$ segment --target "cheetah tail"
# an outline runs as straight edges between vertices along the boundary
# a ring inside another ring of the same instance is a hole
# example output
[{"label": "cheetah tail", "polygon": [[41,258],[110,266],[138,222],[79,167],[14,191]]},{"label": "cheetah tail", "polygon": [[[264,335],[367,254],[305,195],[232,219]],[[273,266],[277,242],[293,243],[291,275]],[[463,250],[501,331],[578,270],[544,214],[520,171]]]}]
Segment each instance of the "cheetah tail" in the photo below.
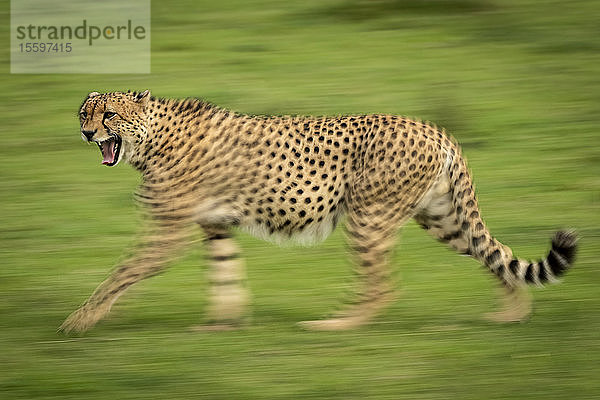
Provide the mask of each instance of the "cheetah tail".
[{"label": "cheetah tail", "polygon": [[577,247],[577,234],[573,231],[558,231],[552,239],[551,249],[545,258],[537,262],[531,262],[513,257],[512,250],[492,237],[481,217],[470,174],[463,157],[459,153],[454,155],[447,170],[449,176],[454,208],[463,236],[467,243],[468,247],[467,253],[485,265],[505,283],[510,286],[524,282],[532,284],[542,284],[546,282],[555,282],[557,277],[563,274],[574,263]]},{"label": "cheetah tail", "polygon": [[558,277],[565,273],[574,262],[577,248],[577,237],[575,231],[557,231],[552,240],[552,247],[547,257],[537,263],[516,259],[511,260],[508,266],[511,274],[528,283],[536,283],[541,284],[547,282],[553,282]]}]

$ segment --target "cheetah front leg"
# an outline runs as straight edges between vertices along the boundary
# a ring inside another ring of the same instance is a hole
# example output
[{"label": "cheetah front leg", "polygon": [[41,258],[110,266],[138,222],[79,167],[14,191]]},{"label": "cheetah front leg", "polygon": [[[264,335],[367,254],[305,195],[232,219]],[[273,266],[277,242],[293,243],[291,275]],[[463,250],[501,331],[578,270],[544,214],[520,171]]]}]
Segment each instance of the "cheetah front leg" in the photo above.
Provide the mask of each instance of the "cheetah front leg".
[{"label": "cheetah front leg", "polygon": [[243,260],[240,256],[240,251],[231,234],[227,228],[203,226],[206,238],[210,268],[208,276],[209,290],[209,303],[207,311],[207,325],[192,328],[196,330],[228,330],[242,326],[248,318],[247,308],[250,297],[246,284],[245,265]]},{"label": "cheetah front leg", "polygon": [[64,333],[77,332],[84,332],[92,327],[109,312],[113,304],[125,290],[135,283],[159,273],[187,242],[190,233],[186,227],[171,220],[169,223],[161,223],[154,226],[144,238],[132,257],[120,264],[105,281],[100,284],[82,306],[70,315],[58,329]]}]

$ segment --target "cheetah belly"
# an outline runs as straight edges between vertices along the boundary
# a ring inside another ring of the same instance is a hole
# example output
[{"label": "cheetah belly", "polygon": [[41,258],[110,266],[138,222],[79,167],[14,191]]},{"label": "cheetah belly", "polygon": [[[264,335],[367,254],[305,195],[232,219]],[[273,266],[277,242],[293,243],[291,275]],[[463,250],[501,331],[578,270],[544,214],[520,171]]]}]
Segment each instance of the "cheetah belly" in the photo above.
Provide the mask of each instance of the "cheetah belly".
[{"label": "cheetah belly", "polygon": [[303,213],[295,213],[288,211],[284,216],[280,212],[277,204],[258,208],[260,213],[253,212],[246,216],[244,212],[245,207],[225,202],[221,198],[202,201],[195,209],[195,221],[202,226],[222,225],[227,226],[237,226],[242,230],[258,238],[281,245],[289,244],[312,245],[323,241],[332,233],[343,213],[342,207],[337,207],[332,211],[320,211],[314,207],[306,208]]},{"label": "cheetah belly", "polygon": [[259,223],[254,219],[242,219],[239,227],[244,231],[258,238],[281,245],[292,244],[297,244],[307,246],[313,245],[323,241],[332,233],[343,213],[339,208],[338,210],[325,214],[312,216],[308,214],[306,219],[283,220],[275,216],[271,218],[268,217]]}]

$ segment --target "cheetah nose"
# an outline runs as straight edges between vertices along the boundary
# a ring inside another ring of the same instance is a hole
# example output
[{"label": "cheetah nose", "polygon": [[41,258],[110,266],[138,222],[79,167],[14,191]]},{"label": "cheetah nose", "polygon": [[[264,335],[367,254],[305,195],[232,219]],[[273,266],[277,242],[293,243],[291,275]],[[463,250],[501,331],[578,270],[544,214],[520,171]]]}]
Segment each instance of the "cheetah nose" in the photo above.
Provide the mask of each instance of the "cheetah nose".
[{"label": "cheetah nose", "polygon": [[91,142],[92,138],[97,131],[97,129],[95,129],[91,131],[89,130],[82,130],[82,134],[86,137],[89,142],[90,140]]}]

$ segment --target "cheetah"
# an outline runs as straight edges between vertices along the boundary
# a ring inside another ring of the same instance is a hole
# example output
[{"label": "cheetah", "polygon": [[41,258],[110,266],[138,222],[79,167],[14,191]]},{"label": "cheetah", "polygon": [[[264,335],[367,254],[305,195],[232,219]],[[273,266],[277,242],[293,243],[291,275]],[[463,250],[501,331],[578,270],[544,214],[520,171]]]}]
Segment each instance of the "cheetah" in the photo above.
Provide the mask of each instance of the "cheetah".
[{"label": "cheetah", "polygon": [[98,144],[104,165],[113,166],[124,160],[141,173],[143,181],[135,195],[147,215],[141,243],[59,328],[63,333],[87,331],[107,314],[115,301],[133,284],[159,273],[193,240],[197,225],[203,232],[210,259],[207,328],[226,329],[238,327],[247,321],[250,294],[245,283],[245,267],[230,229],[235,227],[274,242],[294,241],[307,244],[321,241],[329,235],[344,215],[346,234],[356,271],[356,289],[352,301],[331,319],[301,322],[304,328],[320,330],[338,330],[358,327],[371,321],[394,297],[394,288],[390,281],[389,255],[399,228],[411,217],[433,236],[458,252],[473,257],[498,278],[504,304],[503,308],[487,317],[497,321],[521,321],[531,313],[531,299],[525,285],[553,282],[571,266],[575,258],[577,237],[574,231],[559,231],[554,235],[548,255],[536,263],[514,257],[511,249],[492,237],[481,217],[470,173],[457,143],[442,130],[430,124],[394,115],[372,115],[323,117],[253,116],[235,113],[198,99],[181,100],[156,98],[145,92],[89,93],[79,111],[82,139]]}]

